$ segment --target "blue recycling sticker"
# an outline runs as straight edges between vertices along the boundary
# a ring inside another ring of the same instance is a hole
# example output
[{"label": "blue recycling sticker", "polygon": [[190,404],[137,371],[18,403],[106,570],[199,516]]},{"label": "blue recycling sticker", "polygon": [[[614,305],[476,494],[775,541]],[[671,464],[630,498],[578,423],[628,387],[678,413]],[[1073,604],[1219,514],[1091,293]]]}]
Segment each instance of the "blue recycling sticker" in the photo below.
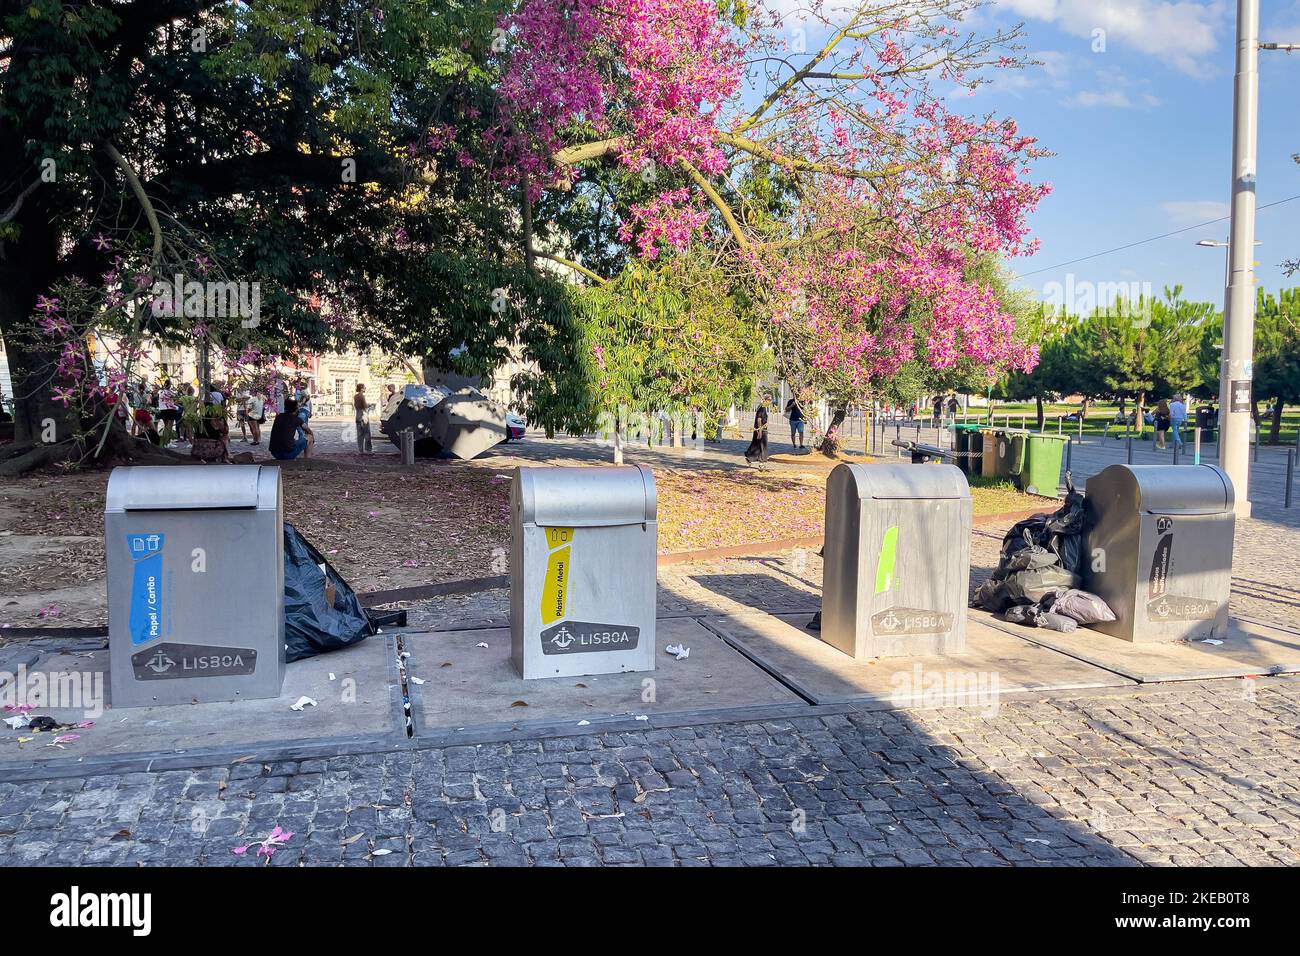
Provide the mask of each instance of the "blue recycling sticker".
[{"label": "blue recycling sticker", "polygon": [[163,582],[163,557],[164,535],[160,533],[133,533],[125,535],[133,564],[129,626],[133,646],[143,644],[163,636],[164,605]]}]

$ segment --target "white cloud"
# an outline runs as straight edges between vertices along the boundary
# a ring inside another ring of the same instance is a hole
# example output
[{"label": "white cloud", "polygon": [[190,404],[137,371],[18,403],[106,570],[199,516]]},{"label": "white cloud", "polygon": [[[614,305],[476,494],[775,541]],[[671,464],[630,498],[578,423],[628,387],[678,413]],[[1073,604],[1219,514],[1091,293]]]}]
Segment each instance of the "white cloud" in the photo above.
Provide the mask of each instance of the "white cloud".
[{"label": "white cloud", "polygon": [[1086,90],[1080,91],[1064,101],[1065,106],[1080,108],[1095,108],[1100,107],[1125,109],[1149,108],[1160,105],[1159,99],[1148,92],[1132,97],[1123,89],[1114,88],[1102,91]]},{"label": "white cloud", "polygon": [[1209,200],[1183,200],[1163,202],[1160,207],[1176,225],[1185,226],[1206,222],[1227,217],[1231,211],[1229,202]]},{"label": "white cloud", "polygon": [[1066,33],[1088,39],[1090,44],[1101,35],[1107,46],[1119,44],[1165,60],[1183,72],[1196,75],[1205,72],[1204,58],[1216,49],[1216,35],[1224,24],[1227,7],[1225,0],[1179,0],[1173,3],[1166,0],[995,0],[998,7],[1016,16],[1052,23]]},{"label": "white cloud", "polygon": [[1142,88],[1142,84],[1135,84],[1123,71],[1116,69],[1099,69],[1094,72],[1098,88],[1081,90],[1063,101],[1063,105],[1072,108],[1150,109],[1160,105],[1159,98]]}]

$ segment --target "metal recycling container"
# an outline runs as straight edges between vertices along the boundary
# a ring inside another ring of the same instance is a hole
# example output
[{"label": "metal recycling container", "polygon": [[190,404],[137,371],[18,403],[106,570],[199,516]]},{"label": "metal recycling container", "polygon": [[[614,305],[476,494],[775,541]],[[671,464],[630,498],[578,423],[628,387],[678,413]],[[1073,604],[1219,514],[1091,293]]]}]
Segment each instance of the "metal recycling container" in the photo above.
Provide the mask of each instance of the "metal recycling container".
[{"label": "metal recycling container", "polygon": [[107,488],[105,514],[111,704],[114,708],[278,697],[285,673],[283,518],[280,468],[260,465],[124,466],[113,470]]},{"label": "metal recycling container", "polygon": [[833,469],[827,483],[821,639],[856,659],[956,653],[965,647],[972,519],[972,502],[967,478],[954,465],[842,464]]},{"label": "metal recycling container", "polygon": [[1088,566],[1083,587],[1103,598],[1116,615],[1117,621],[1090,625],[1097,630],[1132,642],[1152,642],[1221,637],[1226,632],[1235,522],[1233,485],[1225,472],[1215,465],[1182,466],[1113,464],[1087,480],[1085,491]]},{"label": "metal recycling container", "polygon": [[653,670],[655,665],[657,538],[657,495],[652,471],[642,466],[516,468],[512,491],[511,614],[512,661],[523,678],[564,677]]},{"label": "metal recycling container", "polygon": [[1059,486],[1065,446],[1069,439],[1066,435],[1030,434],[1025,435],[1026,459],[1020,471],[1018,482],[1020,489],[1028,493],[1054,497]]}]

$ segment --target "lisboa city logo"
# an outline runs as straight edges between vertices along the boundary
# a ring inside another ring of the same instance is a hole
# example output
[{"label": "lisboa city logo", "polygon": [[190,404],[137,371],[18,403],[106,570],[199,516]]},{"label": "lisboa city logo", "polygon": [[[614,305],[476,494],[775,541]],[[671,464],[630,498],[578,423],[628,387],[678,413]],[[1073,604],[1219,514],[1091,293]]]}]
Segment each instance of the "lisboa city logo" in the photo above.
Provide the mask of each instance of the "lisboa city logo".
[{"label": "lisboa city logo", "polygon": [[260,325],[260,283],[241,281],[208,281],[186,280],[183,275],[177,274],[173,281],[159,280],[151,289],[153,314],[158,317],[167,316],[197,319],[240,319],[241,327],[251,329]]}]

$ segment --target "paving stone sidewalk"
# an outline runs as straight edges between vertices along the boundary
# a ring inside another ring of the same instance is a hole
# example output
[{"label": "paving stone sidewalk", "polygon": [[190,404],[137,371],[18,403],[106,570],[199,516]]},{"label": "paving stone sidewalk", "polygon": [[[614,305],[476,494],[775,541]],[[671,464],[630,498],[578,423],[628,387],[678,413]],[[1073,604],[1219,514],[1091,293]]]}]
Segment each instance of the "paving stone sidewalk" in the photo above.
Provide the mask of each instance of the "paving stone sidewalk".
[{"label": "paving stone sidewalk", "polygon": [[175,864],[262,865],[254,855],[231,852],[281,826],[295,834],[270,865],[877,865],[1003,865],[1300,864],[1300,681],[1267,679],[1160,685],[1154,688],[1049,699],[1007,697],[998,707],[879,712],[597,735],[271,764],[248,761],[227,767],[0,784],[0,862],[8,864]]}]

